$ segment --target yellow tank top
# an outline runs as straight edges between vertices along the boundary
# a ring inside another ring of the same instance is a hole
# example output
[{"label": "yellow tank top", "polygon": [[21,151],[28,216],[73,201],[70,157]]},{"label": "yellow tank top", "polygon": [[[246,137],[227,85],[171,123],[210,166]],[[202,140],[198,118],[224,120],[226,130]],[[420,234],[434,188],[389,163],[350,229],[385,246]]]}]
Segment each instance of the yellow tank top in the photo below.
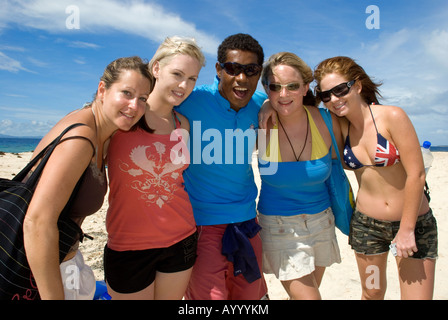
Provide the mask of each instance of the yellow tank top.
[{"label": "yellow tank top", "polygon": [[[312,140],[312,145],[311,160],[319,159],[325,156],[329,151],[329,150],[316,125],[308,109],[304,105],[304,108],[307,112],[309,121]],[[271,132],[270,140],[265,153],[262,157],[263,161],[278,162],[282,162],[282,160],[279,146],[278,133],[278,127],[276,124]]]}]

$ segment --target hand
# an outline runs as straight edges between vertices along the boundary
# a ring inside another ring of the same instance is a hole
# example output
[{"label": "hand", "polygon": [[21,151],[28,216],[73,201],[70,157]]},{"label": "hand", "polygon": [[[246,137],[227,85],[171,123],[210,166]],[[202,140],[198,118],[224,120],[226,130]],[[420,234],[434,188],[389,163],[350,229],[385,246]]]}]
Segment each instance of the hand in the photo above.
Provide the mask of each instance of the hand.
[{"label": "hand", "polygon": [[267,129],[267,125],[269,118],[271,118],[271,122],[275,125],[277,125],[277,115],[271,104],[269,100],[267,99],[262,105],[258,114],[259,126],[260,129]]},{"label": "hand", "polygon": [[396,236],[392,242],[396,244],[397,256],[400,257],[409,258],[407,257],[412,257],[414,253],[418,251],[415,241],[415,235],[413,230],[408,232],[401,229],[400,228]]}]

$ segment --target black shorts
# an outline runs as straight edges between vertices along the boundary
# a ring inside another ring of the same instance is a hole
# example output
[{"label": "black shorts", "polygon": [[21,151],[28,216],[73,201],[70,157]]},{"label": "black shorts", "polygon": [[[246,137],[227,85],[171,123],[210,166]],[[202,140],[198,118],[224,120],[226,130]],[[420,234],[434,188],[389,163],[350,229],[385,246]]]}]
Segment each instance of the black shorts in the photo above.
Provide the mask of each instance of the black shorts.
[{"label": "black shorts", "polygon": [[196,231],[194,234],[179,242],[169,247],[134,251],[114,251],[106,246],[104,252],[104,268],[106,283],[115,291],[119,293],[134,293],[143,290],[154,282],[157,271],[165,273],[172,273],[187,270],[193,266],[196,260],[197,240],[198,236]]}]

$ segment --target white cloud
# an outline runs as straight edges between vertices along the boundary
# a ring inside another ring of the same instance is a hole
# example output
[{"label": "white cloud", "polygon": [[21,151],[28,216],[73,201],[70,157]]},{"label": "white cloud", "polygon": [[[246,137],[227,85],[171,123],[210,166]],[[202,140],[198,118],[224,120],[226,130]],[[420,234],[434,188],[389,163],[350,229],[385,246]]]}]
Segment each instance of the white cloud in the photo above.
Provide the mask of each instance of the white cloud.
[{"label": "white cloud", "polygon": [[21,63],[18,61],[6,55],[2,52],[0,52],[0,70],[5,70],[11,72],[15,72],[24,71],[31,72],[31,71],[23,67]]},{"label": "white cloud", "polygon": [[429,55],[433,57],[438,63],[442,65],[446,68],[448,68],[448,30],[434,30],[429,37],[425,38],[423,42],[425,48]]},{"label": "white cloud", "polygon": [[0,120],[0,134],[15,136],[44,136],[55,124],[55,122],[45,121],[25,121],[19,122],[8,120]]},{"label": "white cloud", "polygon": [[28,98],[28,96],[19,94],[7,94],[5,93],[4,95],[9,97],[18,98]]},{"label": "white cloud", "polygon": [[21,52],[25,52],[26,50],[25,48],[16,46],[2,45],[0,45],[0,50],[5,51],[10,51]]},{"label": "white cloud", "polygon": [[42,108],[29,108],[0,106],[0,114],[2,115],[2,119],[0,119],[0,134],[5,134],[15,136],[43,136],[48,132],[63,115],[58,113],[53,110],[46,110]]},{"label": "white cloud", "polygon": [[421,27],[401,29],[395,32],[384,32],[376,39],[370,43],[361,44],[361,49],[353,54],[369,75],[373,76],[376,80],[384,83],[380,89],[384,98],[383,103],[397,105],[403,108],[412,120],[420,139],[429,140],[436,144],[448,144],[448,133],[445,128],[448,121],[448,91],[446,85],[448,81],[448,24],[437,29],[430,29]]},{"label": "white cloud", "polygon": [[10,119],[5,119],[7,120],[1,120],[0,123],[0,128],[2,129],[10,127],[13,123]]},{"label": "white cloud", "polygon": [[86,63],[85,59],[81,58],[79,59],[74,59],[73,61],[78,64],[81,65],[85,65]]},{"label": "white cloud", "polygon": [[100,46],[96,44],[92,43],[90,43],[79,41],[74,41],[69,44],[70,47],[77,48],[97,49],[100,48]]},{"label": "white cloud", "polygon": [[29,57],[27,58],[29,62],[35,66],[43,68],[46,67],[50,66],[49,65],[48,63],[37,59],[32,57]]},{"label": "white cloud", "polygon": [[38,121],[43,122],[50,121],[54,122],[57,121],[65,115],[63,111],[55,112],[55,110],[42,108],[43,107],[20,107],[0,106],[0,111],[3,120],[22,121]]},{"label": "white cloud", "polygon": [[[161,6],[141,1],[95,0],[81,0],[77,1],[69,0],[10,0],[4,1],[4,10],[9,14],[0,14],[3,25],[12,23],[56,33],[71,32],[106,33],[117,31],[137,35],[156,42],[162,41],[165,37],[173,35],[180,35],[194,37],[206,53],[215,54],[219,43],[215,37],[197,29],[193,23],[184,20],[179,16],[165,11]],[[79,29],[75,30],[67,28],[78,22],[79,20]],[[65,10],[74,7],[80,10]]]}]

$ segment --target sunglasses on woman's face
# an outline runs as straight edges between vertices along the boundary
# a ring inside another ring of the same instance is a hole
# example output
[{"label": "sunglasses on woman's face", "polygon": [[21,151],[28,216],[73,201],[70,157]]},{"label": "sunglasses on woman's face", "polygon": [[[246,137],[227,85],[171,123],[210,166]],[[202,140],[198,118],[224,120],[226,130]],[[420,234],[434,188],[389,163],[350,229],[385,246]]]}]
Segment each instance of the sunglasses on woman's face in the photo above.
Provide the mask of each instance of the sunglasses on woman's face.
[{"label": "sunglasses on woman's face", "polygon": [[284,87],[289,91],[295,91],[299,90],[300,86],[300,83],[296,82],[281,85],[283,84],[270,83],[268,86],[270,90],[274,92],[278,92],[282,90]]},{"label": "sunglasses on woman's face", "polygon": [[317,94],[324,103],[330,102],[331,98],[331,94],[335,95],[337,97],[342,97],[348,94],[351,88],[355,82],[355,80],[353,80],[348,82],[339,84],[331,89],[323,92],[318,92],[320,91],[316,90]]},{"label": "sunglasses on woman's face", "polygon": [[221,68],[223,68],[226,72],[228,74],[232,76],[236,76],[243,72],[245,75],[249,77],[257,75],[261,72],[262,68],[260,65],[256,64],[250,64],[244,65],[234,62],[227,62],[225,63],[220,63]]}]

